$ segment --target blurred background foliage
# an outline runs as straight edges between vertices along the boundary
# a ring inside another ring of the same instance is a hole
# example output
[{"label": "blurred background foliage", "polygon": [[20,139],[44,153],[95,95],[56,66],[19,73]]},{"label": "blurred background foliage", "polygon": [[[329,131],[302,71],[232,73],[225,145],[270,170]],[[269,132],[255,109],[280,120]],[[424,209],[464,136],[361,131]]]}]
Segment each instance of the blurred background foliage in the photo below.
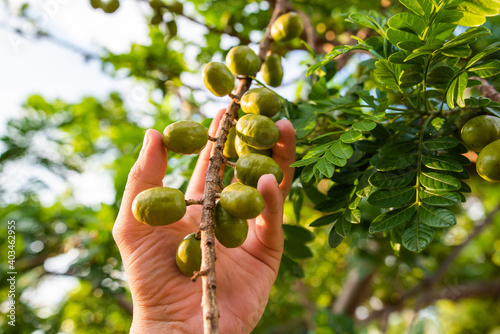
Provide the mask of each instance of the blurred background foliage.
[{"label": "blurred background foliage", "polygon": [[[22,108],[23,114],[8,121],[6,132],[1,134],[0,159],[0,244],[7,245],[6,221],[16,220],[17,316],[16,328],[8,326],[6,315],[0,317],[0,333],[127,333],[131,322],[131,301],[119,254],[111,234],[128,173],[138,155],[146,128],[161,130],[176,119],[192,119],[208,125],[210,115],[201,111],[204,105],[218,108],[219,102],[207,94],[199,79],[201,66],[211,60],[221,60],[232,45],[260,43],[275,1],[182,1],[142,0],[144,19],[148,22],[150,45],[132,44],[128,52],[116,54],[104,49],[99,57],[104,72],[113,77],[130,77],[147,87],[148,106],[130,107],[119,92],[102,99],[86,96],[76,103],[36,95],[28,96]],[[411,333],[500,333],[499,291],[484,288],[498,285],[500,277],[500,216],[462,250],[440,279],[431,286],[425,284],[457,246],[463,244],[478,224],[498,203],[500,188],[479,178],[472,166],[471,193],[466,204],[455,210],[458,215],[458,225],[437,233],[432,244],[419,254],[394,250],[382,234],[369,235],[367,227],[379,211],[371,212],[367,205],[360,225],[354,225],[349,237],[336,249],[329,248],[327,228],[317,228],[315,233],[287,228],[288,249],[265,313],[254,333],[404,333],[413,322]],[[345,21],[350,13],[373,10],[389,16],[402,10],[401,4],[389,0],[349,1],[330,0],[300,1],[291,3],[311,19],[316,37],[311,45],[318,54],[328,52],[336,45],[354,43],[351,34],[365,38],[370,32]],[[273,50],[287,57],[284,68],[295,74],[281,89],[292,90],[297,99],[313,99],[322,86],[303,74],[313,60],[299,43],[295,52],[282,44]],[[285,224],[306,227],[321,215],[312,209],[318,190],[301,186],[296,182],[285,209]],[[343,85],[369,85],[370,79],[359,75],[358,66],[363,57],[341,58],[327,69],[340,90]],[[98,185],[99,191],[112,192],[111,203],[85,204],[73,181],[78,177],[96,174],[107,176],[112,182]],[[165,183],[184,189],[198,157],[171,154]],[[500,36],[500,17],[492,17],[486,24],[493,34],[476,42],[474,48],[481,49]],[[195,41],[179,37],[177,30],[200,25],[205,33]],[[36,25],[30,6],[10,3],[10,8],[23,19]],[[72,288],[53,303],[44,302],[42,297],[56,294],[61,283]],[[6,313],[7,284],[2,274],[0,312]],[[2,247],[0,268],[7,273],[6,250]],[[52,38],[49,33],[39,29],[38,38]],[[414,315],[415,304],[426,308]],[[415,286],[417,294],[405,296]],[[491,82],[499,86],[498,77]]]}]

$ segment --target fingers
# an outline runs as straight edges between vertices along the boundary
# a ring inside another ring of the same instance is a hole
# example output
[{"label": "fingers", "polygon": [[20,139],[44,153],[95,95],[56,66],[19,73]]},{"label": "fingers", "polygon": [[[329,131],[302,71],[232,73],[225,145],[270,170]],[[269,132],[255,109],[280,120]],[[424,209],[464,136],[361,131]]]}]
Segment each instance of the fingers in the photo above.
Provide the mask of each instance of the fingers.
[{"label": "fingers", "polygon": [[283,180],[279,186],[284,199],[288,194],[293,180],[294,168],[289,166],[295,161],[295,131],[291,123],[287,120],[279,120],[276,124],[280,132],[280,139],[273,149],[273,158],[278,164],[283,171],[284,175]]},{"label": "fingers", "polygon": [[[200,154],[195,168],[188,186],[186,192],[186,198],[195,199],[199,199],[202,195],[204,190],[207,168],[209,163],[209,159],[212,151],[213,146],[213,142],[209,141],[206,146]],[[214,118],[210,126],[209,131],[209,135],[214,137],[216,135],[220,121],[225,113],[225,109],[221,109]]]},{"label": "fingers", "polygon": [[[133,201],[137,194],[144,190],[154,187],[161,187],[163,179],[165,175],[167,167],[167,151],[165,147],[160,133],[152,129],[146,130],[143,146],[138,159],[132,168],[129,174],[117,221],[115,225],[127,220],[126,218],[131,218],[132,216],[131,206]],[[138,225],[140,223],[132,218]]]}]

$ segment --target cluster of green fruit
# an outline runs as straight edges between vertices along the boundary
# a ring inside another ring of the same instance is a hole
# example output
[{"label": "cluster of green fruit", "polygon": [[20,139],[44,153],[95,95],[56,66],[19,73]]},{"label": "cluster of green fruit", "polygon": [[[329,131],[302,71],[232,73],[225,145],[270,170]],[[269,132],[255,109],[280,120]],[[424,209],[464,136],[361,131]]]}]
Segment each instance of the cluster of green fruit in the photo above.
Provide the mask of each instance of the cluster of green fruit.
[{"label": "cluster of green fruit", "polygon": [[[269,88],[259,87],[247,91],[238,102],[244,115],[229,129],[223,152],[225,158],[239,158],[234,166],[237,182],[223,188],[215,207],[215,235],[220,244],[228,248],[240,247],[246,239],[248,231],[247,219],[255,218],[264,211],[264,199],[256,188],[259,178],[265,174],[273,174],[279,184],[283,179],[283,172],[277,163],[271,158],[273,146],[277,143],[280,137],[279,129],[271,119],[281,110],[281,101],[279,96]],[[226,58],[226,63],[212,62],[206,65],[202,70],[203,81],[207,89],[217,96],[230,95],[235,87],[235,76],[252,77],[261,69],[265,83],[276,88],[281,84],[283,73],[280,55],[268,54],[261,68],[260,59],[249,46],[236,46],[229,51]],[[187,203],[182,192],[176,189],[165,187],[147,189],[136,196],[132,205],[132,210],[136,219],[148,225],[161,226],[173,223],[185,216]],[[192,121],[179,121],[166,127],[162,136],[167,150],[181,154],[196,154],[201,152],[210,138],[206,128],[200,124]],[[176,255],[176,262],[179,269],[184,275],[189,276],[200,270],[201,262],[200,233],[191,233],[185,237],[178,247]],[[278,18],[272,25],[271,34],[276,41],[287,41],[299,36],[304,28],[300,17],[294,13],[288,13]]]},{"label": "cluster of green fruit", "polygon": [[90,0],[90,3],[93,8],[96,9],[100,8],[101,9],[106,13],[113,13],[119,8],[120,4],[119,0]]},{"label": "cluster of green fruit", "polygon": [[479,153],[476,163],[476,168],[479,175],[487,181],[496,182],[500,182],[500,117],[488,115],[482,115],[473,118],[466,122],[461,131],[461,137],[463,142],[471,149]]}]

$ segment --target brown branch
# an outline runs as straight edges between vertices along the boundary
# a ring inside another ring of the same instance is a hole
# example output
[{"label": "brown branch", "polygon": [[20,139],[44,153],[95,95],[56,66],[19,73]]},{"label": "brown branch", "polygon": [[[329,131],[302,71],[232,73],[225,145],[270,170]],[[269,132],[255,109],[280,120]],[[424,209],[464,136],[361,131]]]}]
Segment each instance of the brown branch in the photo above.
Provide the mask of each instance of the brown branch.
[{"label": "brown branch", "polygon": [[211,142],[216,142],[217,141],[217,137],[213,137],[209,135],[208,136],[208,140],[213,141]]},{"label": "brown branch", "polygon": [[371,284],[376,271],[372,271],[363,276],[362,276],[359,267],[358,269],[354,269],[349,272],[346,283],[343,286],[341,293],[337,297],[332,306],[332,311],[339,314],[341,313],[349,315],[354,315],[355,310],[368,295],[368,293],[371,288]]},{"label": "brown branch", "polygon": [[191,199],[186,199],[185,202],[186,202],[186,206],[195,205],[201,205],[203,203],[203,199],[197,199],[199,200]]},{"label": "brown branch", "polygon": [[493,101],[498,102],[500,103],[500,93],[496,91],[496,89],[486,80],[482,78],[478,77],[472,77],[469,79],[473,79],[478,80],[482,82],[482,85],[475,87],[480,93],[483,97],[486,97]]},{"label": "brown branch", "polygon": [[[431,275],[424,279],[400,296],[398,300],[393,303],[386,306],[382,310],[373,311],[367,318],[363,320],[363,323],[367,323],[373,319],[384,318],[393,312],[403,308],[405,301],[424,292],[425,301],[425,294],[433,289],[434,285],[438,283],[444,276],[451,265],[467,245],[473,240],[489,225],[493,222],[496,215],[500,210],[500,202],[486,217],[475,226],[472,232],[464,242],[453,249],[441,263],[437,270]],[[419,301],[418,304],[423,304],[423,301]]]},{"label": "brown branch", "polygon": [[224,164],[232,168],[235,168],[236,167],[236,163],[228,160],[225,158],[224,157],[223,164]]},{"label": "brown branch", "polygon": [[[219,334],[219,312],[216,295],[217,283],[215,269],[216,254],[215,251],[215,236],[214,229],[215,201],[218,193],[217,190],[220,180],[220,172],[221,166],[224,161],[223,150],[229,131],[238,113],[240,107],[237,102],[250,87],[252,80],[251,78],[243,78],[240,82],[228,107],[220,122],[216,137],[217,139],[213,148],[207,169],[200,228],[201,234],[202,261],[200,271],[204,273],[202,277],[202,286],[203,290],[202,294],[203,321],[205,334]],[[265,36],[260,45],[259,52],[259,57],[262,63],[268,50],[271,48],[272,40],[270,37],[270,26],[283,11],[285,0],[279,0],[266,31]]]}]

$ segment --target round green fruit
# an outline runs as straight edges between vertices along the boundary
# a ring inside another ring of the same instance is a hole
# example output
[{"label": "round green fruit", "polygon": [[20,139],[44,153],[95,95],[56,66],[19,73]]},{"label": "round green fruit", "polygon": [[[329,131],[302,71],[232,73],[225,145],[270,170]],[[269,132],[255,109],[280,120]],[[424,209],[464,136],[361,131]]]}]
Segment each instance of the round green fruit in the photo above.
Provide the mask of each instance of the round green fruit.
[{"label": "round green fruit", "polygon": [[197,122],[191,121],[178,121],[167,126],[164,131],[162,137],[163,137],[163,141],[168,150],[181,154],[187,155],[188,154],[197,154],[206,146],[208,139],[208,132],[206,128]]},{"label": "round green fruit", "polygon": [[221,97],[231,93],[235,85],[234,81],[234,77],[230,71],[225,64],[218,62],[211,62],[204,66],[202,73],[202,77],[205,87],[211,92],[215,95]]},{"label": "round green fruit", "polygon": [[196,233],[191,233],[184,238],[179,245],[176,252],[176,264],[179,269],[184,275],[189,277],[193,276],[195,271],[200,271],[201,265],[201,257],[202,257],[200,244],[200,240],[196,239]]},{"label": "round green fruit", "polygon": [[260,67],[260,62],[259,58],[252,49],[247,46],[239,46],[231,48],[226,57],[226,64],[229,69],[234,75],[251,76],[256,74]]},{"label": "round green fruit", "polygon": [[263,155],[250,153],[238,159],[235,169],[235,174],[238,181],[249,186],[256,187],[259,179],[262,175],[269,174],[273,174],[279,184],[283,179],[283,171],[275,161],[271,158]]},{"label": "round green fruit", "polygon": [[245,219],[237,218],[231,215],[226,211],[222,207],[219,200],[216,205],[215,216],[215,234],[217,239],[221,244],[227,248],[233,248],[238,247],[242,245],[246,239],[248,231],[248,224]]},{"label": "round green fruit", "polygon": [[479,175],[484,179],[491,182],[500,182],[500,139],[499,139],[490,143],[483,148],[479,154],[476,163],[476,169]]},{"label": "round green fruit", "polygon": [[482,115],[473,118],[466,122],[461,131],[461,138],[466,145],[475,151],[480,151],[488,144],[500,138],[500,117],[486,115]]},{"label": "round green fruit", "polygon": [[276,87],[280,86],[283,78],[283,71],[281,59],[281,56],[277,54],[272,54],[267,56],[262,66],[261,71],[263,78],[264,82],[269,86]]},{"label": "round green fruit", "polygon": [[250,114],[246,114],[239,119],[236,126],[236,131],[238,136],[242,141],[251,146],[258,149],[267,149],[273,147],[278,141],[280,137],[279,129],[272,120],[265,116]]},{"label": "round green fruit", "polygon": [[254,148],[250,146],[244,142],[237,136],[236,135],[235,142],[235,148],[237,153],[239,157],[241,157],[247,154],[252,153],[264,155],[270,157],[272,156],[272,149],[265,149],[261,150]]},{"label": "round green fruit", "polygon": [[261,115],[269,117],[273,117],[275,115],[280,111],[281,107],[281,102],[279,96],[273,91],[265,87],[249,89],[242,97],[240,103],[241,108],[244,113],[251,114]]},{"label": "round green fruit", "polygon": [[289,12],[278,17],[273,23],[271,27],[271,34],[272,38],[276,41],[288,41],[300,36],[304,28],[304,24],[302,19],[297,13],[293,12]]},{"label": "round green fruit", "polygon": [[100,8],[102,5],[102,4],[101,0],[90,0],[90,3],[93,8],[96,9]]},{"label": "round green fruit", "polygon": [[186,214],[186,204],[184,195],[180,190],[166,187],[155,187],[143,191],[136,196],[132,204],[132,213],[137,220],[148,225],[155,226],[164,226],[178,221]]},{"label": "round green fruit", "polygon": [[228,134],[227,139],[224,146],[223,155],[228,158],[237,158],[238,156],[235,146],[236,131],[235,127],[231,127]]},{"label": "round green fruit", "polygon": [[236,218],[249,219],[255,218],[263,212],[264,208],[264,199],[257,189],[237,182],[225,187],[221,193],[220,198],[220,203],[223,209]]},{"label": "round green fruit", "polygon": [[120,5],[119,0],[109,0],[101,5],[101,7],[105,13],[113,13],[118,9]]}]

